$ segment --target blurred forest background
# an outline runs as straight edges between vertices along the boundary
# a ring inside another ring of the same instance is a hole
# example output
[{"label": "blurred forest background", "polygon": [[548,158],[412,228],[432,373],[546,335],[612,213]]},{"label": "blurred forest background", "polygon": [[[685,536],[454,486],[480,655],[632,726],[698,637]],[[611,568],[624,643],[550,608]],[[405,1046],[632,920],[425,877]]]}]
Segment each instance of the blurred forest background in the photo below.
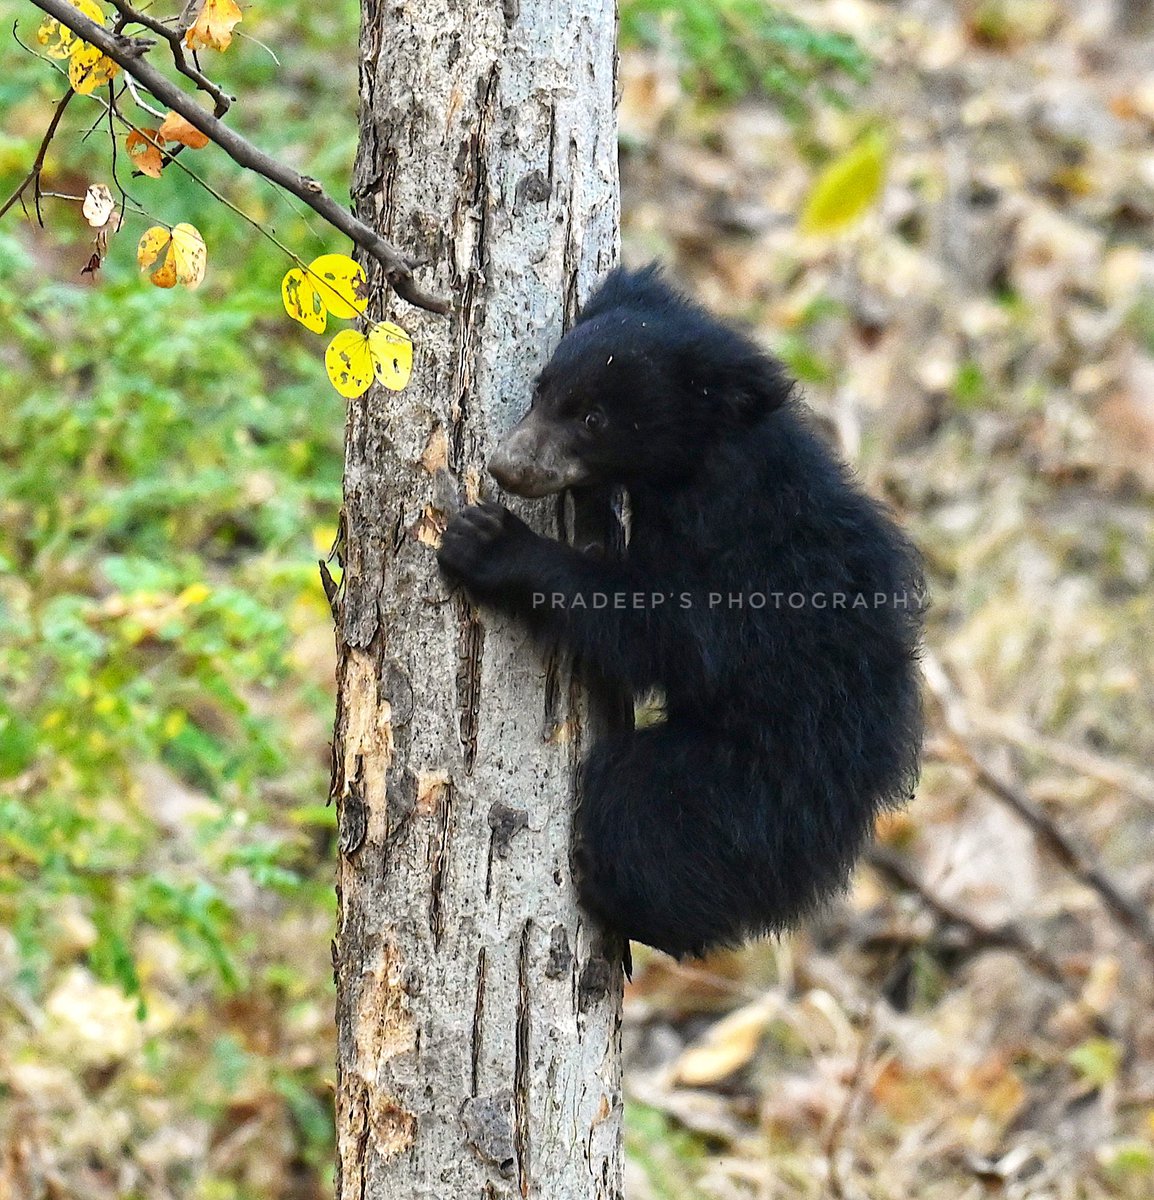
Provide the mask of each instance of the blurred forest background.
[{"label": "blurred forest background", "polygon": [[[887,823],[852,895],[796,937],[684,967],[641,951],[626,1004],[629,1198],[1147,1198],[1154,1188],[1154,362],[1154,13],[1139,0],[813,0],[776,11],[759,0],[622,0],[621,119],[625,260],[659,259],[710,306],[751,324],[802,380],[808,399],[873,489],[893,503],[928,556],[933,595],[927,666],[932,735],[917,803]],[[280,311],[284,257],[179,173],[133,187],[152,213],[195,222],[209,242],[209,276],[200,292],[158,292],[137,274],[131,221],[94,284],[81,279],[90,236],[75,205],[45,200],[45,230],[9,212],[0,236],[0,1200],[324,1198],[331,1188],[333,813],[326,805],[334,653],[316,562],[332,545],[340,499],[342,412],[311,340]],[[345,197],[356,137],[356,3],[252,5],[219,74],[240,100],[229,121]],[[0,196],[26,173],[63,83],[9,37],[12,22],[32,42],[39,14],[5,0],[0,32]],[[861,222],[831,238],[802,237],[796,219],[819,171],[870,130],[892,146],[885,192]],[[214,185],[304,256],[348,247],[210,149],[196,163]],[[93,104],[77,100],[50,151],[46,187],[75,194],[106,175],[106,145]]]}]

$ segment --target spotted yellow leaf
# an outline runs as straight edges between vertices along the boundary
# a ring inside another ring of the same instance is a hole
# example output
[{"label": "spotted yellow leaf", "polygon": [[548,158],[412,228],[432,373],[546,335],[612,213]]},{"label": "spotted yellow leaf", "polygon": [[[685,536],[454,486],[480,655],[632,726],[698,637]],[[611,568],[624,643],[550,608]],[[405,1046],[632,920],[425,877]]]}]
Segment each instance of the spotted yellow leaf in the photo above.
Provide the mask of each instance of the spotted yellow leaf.
[{"label": "spotted yellow leaf", "polygon": [[288,315],[315,333],[324,333],[327,323],[327,309],[316,287],[306,273],[299,268],[295,268],[286,273],[282,281],[282,301]]},{"label": "spotted yellow leaf", "polygon": [[242,20],[243,15],[235,0],[205,0],[196,19],[185,35],[186,46],[191,49],[210,48],[223,51],[231,44],[233,27]]},{"label": "spotted yellow leaf", "polygon": [[56,60],[63,60],[68,58],[79,41],[72,32],[53,18],[46,18],[38,28],[36,37],[46,56]]},{"label": "spotted yellow leaf", "polygon": [[172,247],[177,274],[177,281],[190,290],[195,290],[203,280],[206,266],[207,251],[203,237],[196,227],[188,223],[179,223],[172,230]]},{"label": "spotted yellow leaf", "polygon": [[406,332],[393,323],[383,323],[374,327],[367,336],[355,330],[343,330],[333,338],[326,351],[326,370],[335,389],[346,397],[354,398],[366,392],[374,377],[389,390],[399,391],[407,384],[412,368],[412,344]]},{"label": "spotted yellow leaf", "polygon": [[356,398],[363,394],[371,384],[374,376],[369,340],[365,335],[356,330],[343,330],[334,336],[327,347],[325,355],[326,371],[333,386],[343,397]]},{"label": "spotted yellow leaf", "polygon": [[119,72],[119,66],[105,55],[97,48],[80,42],[69,57],[69,80],[72,87],[78,94],[87,95],[110,81]]},{"label": "spotted yellow leaf", "polygon": [[138,263],[141,269],[146,269],[153,264],[168,245],[171,239],[169,230],[161,226],[155,226],[148,229],[139,240],[137,253]]},{"label": "spotted yellow leaf", "polygon": [[326,254],[315,259],[308,265],[308,273],[326,308],[335,317],[348,319],[363,313],[368,302],[363,293],[365,274],[361,266],[348,256],[341,254]]},{"label": "spotted yellow leaf", "polygon": [[889,140],[882,130],[874,130],[867,134],[846,152],[829,164],[818,177],[804,205],[800,223],[802,232],[808,234],[832,234],[852,225],[876,202],[884,187],[889,154]]},{"label": "spotted yellow leaf", "polygon": [[150,275],[150,280],[155,286],[166,289],[171,289],[177,282],[177,273],[172,243],[170,241],[162,258]]},{"label": "spotted yellow leaf", "polygon": [[[79,47],[92,48],[82,41],[70,30],[54,18],[46,18],[38,28],[36,38],[48,57],[58,60],[69,58]],[[71,5],[83,15],[99,24],[103,24],[106,16],[99,5],[92,0],[70,0]]]},{"label": "spotted yellow leaf", "polygon": [[149,280],[157,287],[170,288],[179,283],[193,291],[203,281],[206,262],[206,248],[201,233],[191,224],[182,223],[169,230],[159,226],[152,227],[141,236],[137,253],[138,263],[143,270],[153,267]]},{"label": "spotted yellow leaf", "polygon": [[411,340],[405,331],[397,325],[389,322],[384,322],[373,327],[368,336],[369,349],[375,375],[379,382],[389,390],[400,391],[406,386],[411,374],[413,359],[413,349]]}]

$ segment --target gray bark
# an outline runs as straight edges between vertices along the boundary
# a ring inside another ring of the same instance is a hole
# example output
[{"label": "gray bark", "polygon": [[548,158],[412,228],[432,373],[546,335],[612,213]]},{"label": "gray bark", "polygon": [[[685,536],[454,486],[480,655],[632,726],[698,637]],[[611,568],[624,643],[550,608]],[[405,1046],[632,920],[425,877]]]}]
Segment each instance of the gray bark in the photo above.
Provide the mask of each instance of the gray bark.
[{"label": "gray bark", "polygon": [[[342,586],[335,603],[339,655],[333,786],[339,816],[338,931],[334,946],[339,1048],[337,1199],[536,1196],[551,1200],[620,1196],[620,958],[575,906],[568,851],[574,772],[589,735],[584,702],[564,663],[542,658],[518,628],[449,595],[435,568],[434,547],[456,504],[496,491],[483,466],[496,440],[528,402],[532,379],[590,289],[616,259],[618,223],[615,108],[615,12],[609,0],[363,0],[360,146],[353,189],[358,216],[396,244],[423,257],[422,282],[459,303],[451,318],[399,307],[370,266],[371,316],[397,319],[413,336],[416,363],[412,382],[399,396],[375,390],[348,408]],[[558,505],[516,506],[537,528],[555,534]]]}]

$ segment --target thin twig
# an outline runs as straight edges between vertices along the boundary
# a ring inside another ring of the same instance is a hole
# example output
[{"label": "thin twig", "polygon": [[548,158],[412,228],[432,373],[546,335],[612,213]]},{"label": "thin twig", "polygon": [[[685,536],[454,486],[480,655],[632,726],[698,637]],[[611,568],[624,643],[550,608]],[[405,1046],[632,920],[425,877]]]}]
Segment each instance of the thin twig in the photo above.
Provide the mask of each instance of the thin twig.
[{"label": "thin twig", "polygon": [[1046,735],[1021,723],[997,713],[967,705],[967,712],[977,732],[1015,745],[1031,753],[1048,758],[1059,765],[1114,788],[1148,805],[1154,806],[1154,777],[1129,764]]},{"label": "thin twig", "polygon": [[[137,202],[128,197],[128,206],[118,214],[119,218],[117,225],[117,232],[123,223],[124,212],[130,212],[134,215],[139,216],[156,223],[156,218]],[[85,195],[52,191],[41,191],[41,198],[56,199],[63,201],[82,204],[87,199]]]},{"label": "thin twig", "polygon": [[223,117],[234,100],[195,66],[189,63],[184,53],[184,30],[173,28],[122,0],[109,0],[125,22],[131,24],[137,24],[155,33],[168,43],[174,63],[178,70],[212,98],[214,105],[214,115],[218,118]]},{"label": "thin twig", "polygon": [[855,1111],[865,1090],[868,1066],[874,1055],[877,1039],[878,1010],[876,1003],[871,1009],[865,1026],[862,1031],[853,1073],[845,1100],[833,1121],[825,1142],[829,1190],[835,1200],[847,1200],[848,1193],[838,1160],[840,1156],[845,1136],[850,1127]]},{"label": "thin twig", "polygon": [[923,659],[925,677],[940,706],[949,738],[946,751],[937,755],[944,761],[961,765],[979,786],[1010,809],[1030,827],[1046,848],[1070,874],[1097,894],[1117,922],[1154,958],[1154,926],[1146,909],[1123,892],[1095,858],[1092,852],[1060,828],[1024,790],[998,773],[975,752],[971,745],[972,729],[962,700],[941,664],[928,652]]},{"label": "thin twig", "polygon": [[1105,1036],[1118,1037],[1117,1031],[1106,1017],[1087,1008],[1078,987],[1069,979],[1058,961],[1046,950],[1035,943],[1019,924],[1010,920],[994,926],[984,923],[934,892],[902,856],[883,846],[874,843],[867,852],[867,861],[877,872],[891,883],[917,896],[940,921],[965,931],[974,947],[1004,949],[1019,956],[1033,971],[1056,986],[1090,1019],[1097,1032]]},{"label": "thin twig", "polygon": [[[40,193],[39,182],[47,152],[65,110],[75,94],[70,86],[59,101],[44,135],[31,168],[24,179],[0,209],[0,219],[6,214],[23,195],[29,184],[34,184],[34,195],[38,200]],[[41,227],[44,222],[40,220]],[[37,211],[39,216],[38,202]]]},{"label": "thin twig", "polygon": [[150,105],[142,98],[132,77],[126,74],[125,79],[128,90],[137,106],[162,122],[168,114]]},{"label": "thin twig", "polygon": [[120,115],[116,106],[116,96],[112,82],[109,81],[109,97],[107,109],[111,162],[110,166],[112,178],[120,193],[120,212],[122,216],[131,198],[134,205],[140,204],[134,197],[130,197],[125,186],[119,179],[115,117]]},{"label": "thin twig", "polygon": [[[178,161],[170,154],[170,161],[217,201],[251,226],[254,231],[268,240],[306,274],[320,291],[344,299],[331,282],[312,270],[297,253],[277,238],[275,234],[217,190],[186,164]],[[102,122],[106,114],[118,121],[128,130],[139,134],[145,142],[164,154],[169,153],[164,143],[133,123],[115,107],[93,92],[84,97],[101,105],[102,113],[95,126]],[[18,44],[29,53],[36,56],[63,75],[64,71],[56,62],[41,56],[17,38]],[[164,221],[151,215],[133,199],[134,211],[157,224],[167,225]],[[45,197],[81,201],[85,198],[56,193],[39,193]],[[116,228],[122,227],[123,212]]]},{"label": "thin twig", "polygon": [[422,291],[411,274],[414,264],[370,227],[329,197],[317,181],[302,175],[262,151],[193,100],[142,57],[151,44],[139,38],[117,37],[107,28],[86,17],[65,0],[31,0],[34,5],[50,15],[83,40],[97,48],[145,87],[156,99],[184,117],[242,167],[261,175],[299,198],[334,227],[346,235],[380,265],[386,279],[400,297],[416,307],[443,314],[452,310],[449,301]]}]

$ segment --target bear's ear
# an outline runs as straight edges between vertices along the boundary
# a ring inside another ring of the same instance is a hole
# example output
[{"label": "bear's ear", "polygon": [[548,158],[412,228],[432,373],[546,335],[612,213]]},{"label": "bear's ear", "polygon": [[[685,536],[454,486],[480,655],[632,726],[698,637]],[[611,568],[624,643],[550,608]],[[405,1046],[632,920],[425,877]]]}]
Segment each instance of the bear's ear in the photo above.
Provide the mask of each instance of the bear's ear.
[{"label": "bear's ear", "polygon": [[722,386],[719,390],[718,398],[730,420],[741,425],[754,424],[788,402],[796,386],[781,364],[755,347],[749,346],[746,353],[738,354],[725,364],[721,372]]},{"label": "bear's ear", "polygon": [[604,313],[623,308],[631,313],[647,313],[655,320],[661,320],[662,316],[684,307],[687,301],[665,279],[658,264],[654,263],[637,270],[618,267],[609,273],[586,302],[578,318],[578,323],[589,321]]}]

